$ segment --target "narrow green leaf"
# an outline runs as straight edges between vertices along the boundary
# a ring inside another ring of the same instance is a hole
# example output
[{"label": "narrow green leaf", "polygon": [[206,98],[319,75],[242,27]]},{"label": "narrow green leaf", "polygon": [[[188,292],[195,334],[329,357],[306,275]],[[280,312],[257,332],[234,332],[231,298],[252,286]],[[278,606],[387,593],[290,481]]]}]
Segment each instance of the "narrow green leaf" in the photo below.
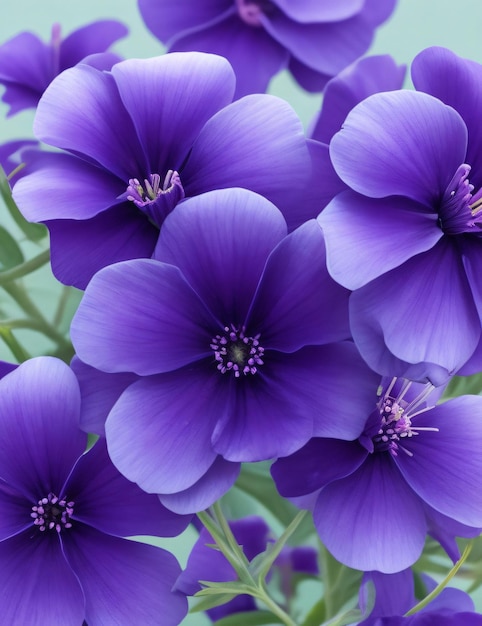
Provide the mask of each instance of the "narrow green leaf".
[{"label": "narrow green leaf", "polygon": [[479,395],[482,391],[482,373],[477,373],[477,374],[465,377],[455,376],[452,378],[445,391],[442,400],[445,400],[467,394],[472,394]]},{"label": "narrow green leaf", "polygon": [[15,240],[6,229],[0,226],[0,271],[8,270],[24,262],[24,257],[20,248]]},{"label": "narrow green leaf", "polygon": [[17,225],[28,239],[32,241],[38,241],[46,236],[47,230],[45,226],[41,224],[27,222],[19,210],[12,196],[10,185],[4,171],[0,166],[0,194],[3,199],[6,206],[12,217]]},{"label": "narrow green leaf", "polygon": [[220,594],[216,595],[205,596],[199,599],[199,601],[190,609],[190,613],[202,612],[220,605],[224,604],[228,602],[237,596],[237,594]]},{"label": "narrow green leaf", "polygon": [[195,597],[210,595],[225,594],[229,594],[240,595],[244,594],[253,595],[254,588],[239,582],[234,581],[226,582],[219,582],[205,581],[201,580],[200,583],[205,587],[195,594]]},{"label": "narrow green leaf", "polygon": [[266,611],[250,611],[246,612],[242,612],[229,615],[215,622],[215,626],[262,626],[282,624],[280,620],[270,612]]}]

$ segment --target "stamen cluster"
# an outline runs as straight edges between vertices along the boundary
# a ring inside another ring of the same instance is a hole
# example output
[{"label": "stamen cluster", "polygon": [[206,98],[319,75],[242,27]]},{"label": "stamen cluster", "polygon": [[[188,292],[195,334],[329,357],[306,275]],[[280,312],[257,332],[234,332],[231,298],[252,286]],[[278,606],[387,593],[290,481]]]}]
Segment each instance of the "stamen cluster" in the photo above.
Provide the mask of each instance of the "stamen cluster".
[{"label": "stamen cluster", "polygon": [[64,498],[61,499],[53,493],[49,493],[48,496],[39,500],[37,505],[33,505],[31,516],[34,520],[34,524],[39,527],[42,532],[55,529],[58,534],[64,529],[71,528],[72,524],[70,521],[74,511],[74,501],[68,501]]},{"label": "stamen cluster", "polygon": [[250,337],[245,335],[245,326],[238,329],[233,325],[224,327],[225,335],[216,335],[211,341],[210,347],[214,350],[215,358],[218,363],[217,368],[223,374],[230,370],[237,379],[242,374],[256,374],[257,370],[257,366],[264,364],[263,357],[264,353],[264,349],[259,343],[260,334]]}]

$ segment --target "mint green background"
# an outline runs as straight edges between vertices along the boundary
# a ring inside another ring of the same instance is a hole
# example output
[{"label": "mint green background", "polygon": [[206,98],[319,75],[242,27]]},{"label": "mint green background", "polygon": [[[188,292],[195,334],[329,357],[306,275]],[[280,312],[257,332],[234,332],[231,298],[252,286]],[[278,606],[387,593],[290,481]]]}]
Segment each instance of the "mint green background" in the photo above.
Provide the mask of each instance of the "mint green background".
[{"label": "mint green background", "polygon": [[[408,64],[419,51],[431,45],[447,46],[460,55],[482,63],[482,3],[477,0],[400,0],[392,19],[378,31],[370,53],[375,54],[390,53],[398,62]],[[136,1],[130,0],[84,0],[78,3],[65,0],[0,0],[3,11],[0,21],[0,44],[21,31],[29,30],[36,33],[45,40],[49,39],[52,22],[60,22],[64,34],[91,21],[101,18],[117,18],[130,27],[130,36],[118,43],[114,49],[125,57],[148,57],[163,53],[163,47],[146,29],[138,13]],[[306,126],[319,108],[322,98],[318,95],[308,95],[300,91],[287,74],[282,74],[271,83],[270,92],[287,99],[296,110]],[[14,138],[31,137],[32,112],[24,112],[8,120],[4,117],[8,108],[0,102],[0,143]],[[32,290],[39,305],[48,312],[52,306],[58,286],[45,270],[43,283],[36,277],[32,284]],[[183,566],[196,535],[189,531],[179,538],[160,542],[163,546],[175,552]],[[201,614],[187,617],[182,626],[203,626],[209,623]],[[41,354],[45,349],[44,344],[26,333],[26,337],[33,342],[32,353]],[[4,209],[0,206],[0,219],[2,224],[7,225],[9,219],[2,213]],[[0,359],[11,359],[0,344]],[[310,604],[316,600],[309,592],[306,601]],[[0,307],[3,296],[0,292]]]}]

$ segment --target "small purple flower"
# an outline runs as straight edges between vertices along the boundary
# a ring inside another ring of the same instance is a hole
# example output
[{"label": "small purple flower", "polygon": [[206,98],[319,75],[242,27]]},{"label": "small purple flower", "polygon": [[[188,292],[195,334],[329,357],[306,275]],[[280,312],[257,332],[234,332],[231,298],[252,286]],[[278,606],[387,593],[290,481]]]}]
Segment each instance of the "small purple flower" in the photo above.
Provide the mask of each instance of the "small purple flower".
[{"label": "small purple flower", "polygon": [[478,268],[482,262],[482,159],[482,139],[477,102],[482,98],[482,65],[462,59],[442,48],[430,48],[421,53],[412,64],[412,76],[418,91],[398,91],[376,94],[363,101],[350,112],[341,131],[331,139],[330,153],[336,172],[351,189],[339,194],[320,214],[319,221],[326,236],[328,270],[337,281],[354,292],[350,300],[351,327],[354,339],[367,362],[377,371],[441,384],[467,361],[475,351],[481,336],[482,291]]},{"label": "small purple flower", "polygon": [[36,35],[30,32],[20,33],[0,46],[0,84],[5,86],[6,90],[2,97],[3,101],[10,106],[7,116],[13,115],[24,109],[35,108],[41,96],[53,79],[65,69],[72,67],[81,61],[107,69],[121,58],[109,52],[103,55],[96,53],[105,53],[111,45],[128,33],[127,29],[122,23],[112,20],[102,20],[94,22],[74,31],[66,38],[62,40],[60,26],[56,23],[52,29],[51,41],[46,44]]},{"label": "small purple flower", "polygon": [[[106,265],[126,259],[151,256],[165,217],[182,199],[215,189],[231,187],[245,187],[262,194],[278,206],[292,227],[301,224],[298,212],[306,213],[306,193],[312,196],[323,182],[322,172],[312,165],[317,158],[305,136],[301,122],[291,107],[281,99],[266,95],[252,95],[233,103],[234,73],[228,62],[219,56],[196,53],[182,53],[147,59],[133,59],[116,64],[110,72],[103,72],[86,65],[80,65],[64,72],[52,82],[39,103],[34,128],[37,138],[70,153],[46,154],[35,159],[35,171],[15,185],[14,198],[27,220],[46,222],[51,234],[52,268],[61,282],[84,288],[94,273]],[[312,206],[310,217],[315,217],[321,208]]]},{"label": "small purple flower", "polygon": [[148,28],[172,51],[196,50],[215,53],[226,57],[234,68],[237,78],[236,98],[250,93],[265,92],[271,78],[286,67],[302,87],[310,91],[321,91],[328,80],[367,51],[370,45],[376,28],[389,17],[395,8],[396,0],[345,0],[341,2],[315,2],[307,0],[199,0],[194,4],[189,0],[139,0],[139,9]]},{"label": "small purple flower", "polygon": [[101,440],[85,454],[86,436],[78,428],[80,409],[80,394],[77,382],[70,368],[61,361],[50,357],[37,357],[18,366],[0,380],[0,560],[0,596],[3,623],[14,624],[80,626],[85,619],[90,626],[110,624],[162,624],[177,626],[187,611],[186,600],[171,589],[181,569],[171,554],[157,547],[123,539],[127,536],[142,535],[174,536],[183,531],[190,519],[173,514],[162,506],[157,498],[144,493],[118,473],[108,458],[105,442]]},{"label": "small purple flower", "polygon": [[[287,498],[315,494],[310,504],[319,536],[336,559],[354,569],[392,573],[411,566],[421,554],[428,531],[439,540],[455,561],[459,555],[453,536],[476,537],[482,524],[482,494],[480,489],[482,432],[482,398],[478,396],[463,396],[435,406],[426,405],[428,393],[440,395],[440,390],[435,390],[429,385],[395,379],[383,381],[377,393],[373,385],[373,409],[365,413],[366,423],[363,434],[355,441],[341,441],[337,439],[314,438],[296,453],[273,463],[272,473],[281,494]],[[348,368],[346,375],[359,384]]]},{"label": "small purple flower", "polygon": [[[191,552],[185,569],[177,580],[174,589],[190,596],[201,590],[200,580],[216,582],[228,582],[237,580],[237,574],[224,555],[211,547],[216,542],[204,527]],[[301,573],[313,576],[318,576],[317,554],[315,549],[309,546],[284,546],[274,563],[273,568],[280,576],[280,590],[287,600],[293,592],[293,574]],[[230,521],[229,525],[237,542],[241,546],[248,561],[252,561],[256,556],[266,550],[269,543],[273,541],[271,530],[261,517],[251,516],[236,520]],[[232,614],[256,610],[257,606],[253,597],[248,595],[239,595],[231,601],[206,611],[210,618],[215,621]]]},{"label": "small purple flower", "polygon": [[[326,272],[322,233],[314,219],[289,234],[282,214],[265,198],[241,188],[210,192],[184,201],[166,218],[153,259],[131,260],[104,268],[91,280],[72,323],[71,336],[82,367],[82,386],[90,393],[89,410],[83,417],[92,427],[111,402],[115,402],[105,424],[109,452],[118,469],[148,492],[162,494],[165,506],[176,507],[185,499],[189,511],[202,510],[225,492],[235,480],[240,462],[264,460],[288,454],[302,446],[315,433],[352,440],[363,430],[364,418],[355,406],[347,413],[344,370],[348,365],[364,379],[367,370],[351,342],[334,343],[348,337],[346,302],[349,294],[332,281]],[[96,370],[101,371],[98,383],[89,384],[89,378],[96,378]],[[104,381],[112,374],[112,385]]]}]

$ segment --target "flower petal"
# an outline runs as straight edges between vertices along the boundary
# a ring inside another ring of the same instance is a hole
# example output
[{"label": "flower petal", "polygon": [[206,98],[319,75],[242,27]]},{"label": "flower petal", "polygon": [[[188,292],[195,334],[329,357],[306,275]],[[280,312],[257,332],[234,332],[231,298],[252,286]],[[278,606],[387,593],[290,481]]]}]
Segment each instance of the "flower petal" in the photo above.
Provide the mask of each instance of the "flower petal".
[{"label": "flower petal", "polygon": [[145,626],[158,626],[161,615],[163,626],[178,626],[187,612],[187,602],[185,598],[171,590],[177,577],[180,573],[180,568],[176,560],[169,552],[154,546],[110,536],[84,525],[77,533],[65,533],[64,546],[65,554],[81,585],[86,599],[85,619],[88,624],[94,626],[110,626],[114,623],[123,624],[141,624]]},{"label": "flower petal", "polygon": [[422,502],[407,484],[390,458],[384,454],[375,454],[369,456],[363,465],[349,476],[329,485],[321,491],[314,512],[315,525],[322,541],[337,560],[349,567],[366,571],[375,570],[385,573],[395,573],[412,565],[421,554],[425,542],[426,524]]},{"label": "flower petal", "polygon": [[58,495],[73,465],[85,448],[87,436],[78,429],[80,410],[80,396],[78,384],[73,373],[65,363],[53,357],[37,357],[23,363],[0,380],[0,429],[2,433],[0,440],[0,477],[31,501],[31,505],[36,504],[39,498],[47,496],[50,491]]},{"label": "flower petal", "polygon": [[289,0],[274,0],[274,4],[280,8],[288,17],[298,22],[332,22],[344,20],[363,10],[364,0],[347,0],[341,4],[338,0],[325,0],[322,5],[316,0],[303,0],[295,4]]},{"label": "flower petal", "polygon": [[237,326],[244,324],[247,313],[269,254],[286,234],[286,223],[281,213],[265,198],[244,189],[226,189],[209,192],[186,200],[170,214],[163,225],[154,256],[157,260],[174,265],[180,269],[184,277],[223,326],[233,324]]},{"label": "flower petal", "polygon": [[330,145],[330,153],[336,171],[343,180],[356,191],[366,196],[378,198],[394,195],[401,195],[431,207],[435,207],[457,169],[465,161],[467,142],[467,129],[462,119],[456,111],[429,95],[408,90],[402,90],[375,94],[367,98],[350,111],[341,131],[334,136]]},{"label": "flower petal", "polygon": [[86,57],[95,53],[101,53],[106,51],[114,43],[118,40],[128,35],[128,30],[125,25],[118,21],[114,20],[97,20],[73,31],[61,42],[59,59],[60,71],[72,67]]},{"label": "flower petal", "polygon": [[231,102],[234,94],[235,78],[232,68],[223,57],[196,52],[173,53],[148,59],[130,59],[116,65],[111,69],[121,99],[134,124],[139,140],[145,151],[151,168],[158,167],[157,171],[146,171],[144,176],[157,173],[163,177],[168,170],[179,170],[204,123],[218,111]]},{"label": "flower petal", "polygon": [[476,528],[462,524],[426,505],[425,505],[428,527],[428,532],[444,549],[455,564],[461,557],[459,547],[456,541],[456,537],[474,538],[481,534],[481,528]]},{"label": "flower petal", "polygon": [[44,626],[48,624],[62,624],[62,626],[80,626],[85,616],[85,601],[79,581],[64,558],[57,533],[42,533],[35,528],[12,538],[0,542],[0,558],[2,565],[0,569],[0,598],[2,609],[2,619],[5,624],[27,624],[31,626]]},{"label": "flower petal", "polygon": [[413,456],[399,455],[395,460],[401,472],[414,491],[426,502],[437,511],[463,524],[474,527],[482,527],[482,496],[479,478],[482,473],[482,456],[480,452],[482,444],[482,422],[479,417],[482,407],[482,396],[462,396],[437,406],[411,420],[413,428],[439,428],[438,432],[420,432],[418,436],[410,439],[409,449]]},{"label": "flower petal", "polygon": [[425,211],[421,205],[413,202],[407,198],[393,197],[378,199],[367,198],[348,189],[336,196],[321,213],[318,217],[318,221],[325,235],[327,250],[327,263],[328,269],[333,278],[348,289],[355,290],[381,275],[400,265],[412,257],[433,247],[444,234],[438,226],[436,214]]},{"label": "flower petal", "polygon": [[217,325],[199,298],[176,267],[152,260],[137,259],[109,266],[97,273],[89,284],[72,322],[71,335],[79,358],[86,363],[107,372],[133,372],[140,375],[148,375],[172,370],[211,354],[210,342]]},{"label": "flower petal", "polygon": [[219,386],[224,382],[214,367],[212,371],[203,364],[161,375],[143,379],[128,387],[114,406],[106,422],[106,436],[110,457],[119,470],[130,480],[136,482],[148,493],[167,494],[185,490],[193,485],[208,471],[217,456],[210,443],[211,436],[218,414],[225,410],[219,399]]}]

